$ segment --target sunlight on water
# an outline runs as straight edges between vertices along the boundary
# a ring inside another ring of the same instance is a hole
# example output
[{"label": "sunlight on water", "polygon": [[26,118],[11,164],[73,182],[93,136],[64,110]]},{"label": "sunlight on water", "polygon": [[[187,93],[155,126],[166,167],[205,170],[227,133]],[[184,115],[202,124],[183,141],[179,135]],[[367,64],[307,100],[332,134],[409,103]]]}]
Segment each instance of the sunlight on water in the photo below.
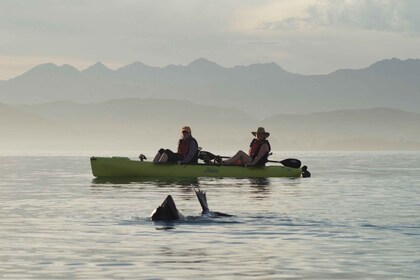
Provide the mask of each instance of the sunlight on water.
[{"label": "sunlight on water", "polygon": [[[319,153],[296,153],[289,155],[302,159],[313,174],[313,178],[229,179],[200,178],[196,180],[97,180],[91,176],[88,156],[78,155],[68,156],[21,156],[6,155],[0,156],[1,221],[0,236],[0,277],[6,279],[34,278],[39,279],[111,278],[138,279],[234,278],[273,279],[285,278],[338,279],[373,278],[378,279],[417,278],[420,272],[420,153]],[[199,219],[170,223],[150,221],[149,216],[168,194],[172,195],[180,212],[188,216],[200,217],[201,208],[191,188],[191,184],[197,185],[206,191],[210,209],[235,215],[231,217],[215,219]]]}]

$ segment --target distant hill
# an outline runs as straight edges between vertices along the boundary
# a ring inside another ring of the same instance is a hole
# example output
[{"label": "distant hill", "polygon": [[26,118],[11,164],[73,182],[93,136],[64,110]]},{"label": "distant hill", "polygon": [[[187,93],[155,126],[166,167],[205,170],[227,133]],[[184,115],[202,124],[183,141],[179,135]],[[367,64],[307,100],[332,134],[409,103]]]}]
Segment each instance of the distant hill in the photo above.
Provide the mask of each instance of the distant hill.
[{"label": "distant hill", "polygon": [[84,70],[80,71],[69,65],[58,66],[53,64],[40,65],[19,76],[0,84],[0,102],[11,104],[32,104],[59,101],[67,101],[87,103],[104,101],[123,98],[144,98],[185,100],[200,104],[211,105],[219,107],[232,107],[258,117],[266,117],[280,113],[291,114],[301,114],[346,109],[366,109],[374,107],[384,107],[416,112],[420,111],[420,60],[414,59],[403,60],[393,59],[380,61],[364,69],[352,70],[339,70],[327,75],[317,75],[305,76],[287,72],[275,63],[257,64],[227,68],[202,58],[185,66],[171,65],[162,68],[147,66],[139,61],[115,70],[110,69],[100,62]]},{"label": "distant hill", "polygon": [[204,105],[198,105],[187,101],[171,100],[128,98],[97,103],[85,104],[80,104],[72,102],[56,102],[37,105],[14,105],[16,109],[59,122],[78,131],[78,136],[86,138],[85,142],[97,149],[101,147],[105,149],[110,148],[127,149],[128,147],[141,149],[150,148],[154,149],[167,146],[175,146],[180,134],[180,128],[185,125],[190,125],[193,130],[193,134],[206,139],[207,146],[223,146],[234,149],[236,143],[242,139],[248,140],[249,134],[241,135],[244,131],[248,131],[250,127],[256,127],[258,122],[256,118],[233,108],[222,108]]},{"label": "distant hill", "polygon": [[[284,143],[287,146],[300,144],[303,146],[316,146],[325,149],[336,149],[338,145],[343,149],[386,149],[382,144],[390,148],[398,149],[398,147],[410,146],[414,142],[420,142],[420,114],[407,112],[399,110],[387,108],[373,108],[375,109],[353,110],[343,110],[303,115],[276,115],[263,121],[267,126],[280,133],[283,131],[287,133],[284,139],[290,139]],[[372,144],[376,143],[377,147]]]},{"label": "distant hill", "polygon": [[[252,137],[251,132],[259,126],[263,126],[271,133],[270,140],[274,150],[390,150],[420,150],[420,114],[387,108],[380,108],[357,110],[342,110],[302,115],[279,114],[265,119],[260,119],[236,109],[211,106],[176,100],[147,99],[127,98],[97,103],[83,104],[71,102],[56,102],[37,105],[28,105],[0,106],[1,119],[7,120],[8,125],[16,131],[38,131],[34,134],[30,133],[26,134],[31,144],[21,144],[24,149],[45,146],[49,149],[97,150],[117,150],[152,151],[162,147],[175,149],[180,127],[189,124],[202,149],[213,151],[234,151],[240,149],[246,150]],[[10,135],[2,138],[3,144],[9,142],[16,146],[16,138]],[[29,118],[21,121],[17,118],[12,118],[13,114],[23,115]]]},{"label": "distant hill", "polygon": [[15,109],[0,103],[0,132],[1,136],[0,145],[0,151],[42,150],[59,149],[66,146],[69,141],[73,141],[75,139],[70,139],[74,134],[75,130],[70,127],[52,119],[45,118],[40,115]]},{"label": "distant hill", "polygon": [[24,112],[14,109],[9,106],[0,103],[0,126],[4,134],[5,130],[14,132],[16,127],[21,125],[34,126],[40,127],[41,126],[47,127],[51,126],[52,122],[39,116],[30,113]]}]

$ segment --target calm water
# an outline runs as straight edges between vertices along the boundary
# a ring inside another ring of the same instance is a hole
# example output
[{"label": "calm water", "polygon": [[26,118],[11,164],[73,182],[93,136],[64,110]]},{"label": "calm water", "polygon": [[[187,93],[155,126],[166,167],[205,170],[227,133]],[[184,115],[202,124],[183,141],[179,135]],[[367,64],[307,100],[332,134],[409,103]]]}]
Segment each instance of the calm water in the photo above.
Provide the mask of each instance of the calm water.
[{"label": "calm water", "polygon": [[[242,179],[201,179],[184,182],[148,180],[133,182],[126,181],[106,182],[92,180],[88,156],[0,156],[0,279],[42,279],[107,278],[130,279],[181,279],[192,278],[215,279],[302,279],[351,279],[358,278],[383,279],[418,278],[420,274],[420,153],[319,153],[287,153],[284,157],[297,157],[303,160],[313,174],[313,178],[256,180]],[[191,183],[198,185],[207,192],[210,209],[236,215],[229,218],[173,223],[154,223],[148,219],[153,209],[161,203],[168,193],[172,195],[180,211],[185,215],[199,215],[201,209],[190,187]]]}]

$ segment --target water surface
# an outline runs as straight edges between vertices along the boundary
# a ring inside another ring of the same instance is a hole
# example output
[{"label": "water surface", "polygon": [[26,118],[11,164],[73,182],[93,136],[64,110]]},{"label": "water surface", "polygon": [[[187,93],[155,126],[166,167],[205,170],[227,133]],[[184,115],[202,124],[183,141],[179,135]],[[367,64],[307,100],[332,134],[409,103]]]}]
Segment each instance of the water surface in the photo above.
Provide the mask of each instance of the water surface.
[{"label": "water surface", "polygon": [[[0,278],[9,279],[33,278],[38,279],[110,278],[127,279],[184,279],[188,278],[221,279],[247,278],[252,279],[350,279],[359,278],[382,279],[418,278],[420,269],[420,153],[369,153],[331,152],[288,153],[282,158],[293,157],[301,158],[313,174],[313,178],[272,178],[264,180],[200,178],[196,180],[159,180],[155,179],[103,181],[94,179],[90,172],[89,155],[58,156],[44,155],[0,155],[0,221]],[[171,193],[179,210],[185,215],[200,215],[201,208],[190,187],[191,183],[197,185],[207,192],[210,209],[236,215],[233,217],[170,223],[156,223],[149,220],[150,213]]]}]

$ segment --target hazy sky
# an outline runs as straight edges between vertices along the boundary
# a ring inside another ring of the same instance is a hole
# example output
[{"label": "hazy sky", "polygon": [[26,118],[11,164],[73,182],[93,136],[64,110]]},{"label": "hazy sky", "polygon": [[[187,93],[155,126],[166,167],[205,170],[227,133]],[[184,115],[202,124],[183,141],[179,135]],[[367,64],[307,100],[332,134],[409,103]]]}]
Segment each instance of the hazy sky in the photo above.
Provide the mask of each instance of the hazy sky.
[{"label": "hazy sky", "polygon": [[136,61],[155,66],[165,66],[169,64],[187,64],[196,58],[204,57],[226,67],[262,62],[275,62],[288,71],[304,74],[314,74],[327,73],[340,68],[362,68],[384,58],[420,58],[420,1],[416,0],[215,0],[186,0],[182,1],[134,0],[0,0],[0,80],[9,79],[41,63],[52,62],[58,64],[68,63],[82,70],[99,60],[113,69]]}]

